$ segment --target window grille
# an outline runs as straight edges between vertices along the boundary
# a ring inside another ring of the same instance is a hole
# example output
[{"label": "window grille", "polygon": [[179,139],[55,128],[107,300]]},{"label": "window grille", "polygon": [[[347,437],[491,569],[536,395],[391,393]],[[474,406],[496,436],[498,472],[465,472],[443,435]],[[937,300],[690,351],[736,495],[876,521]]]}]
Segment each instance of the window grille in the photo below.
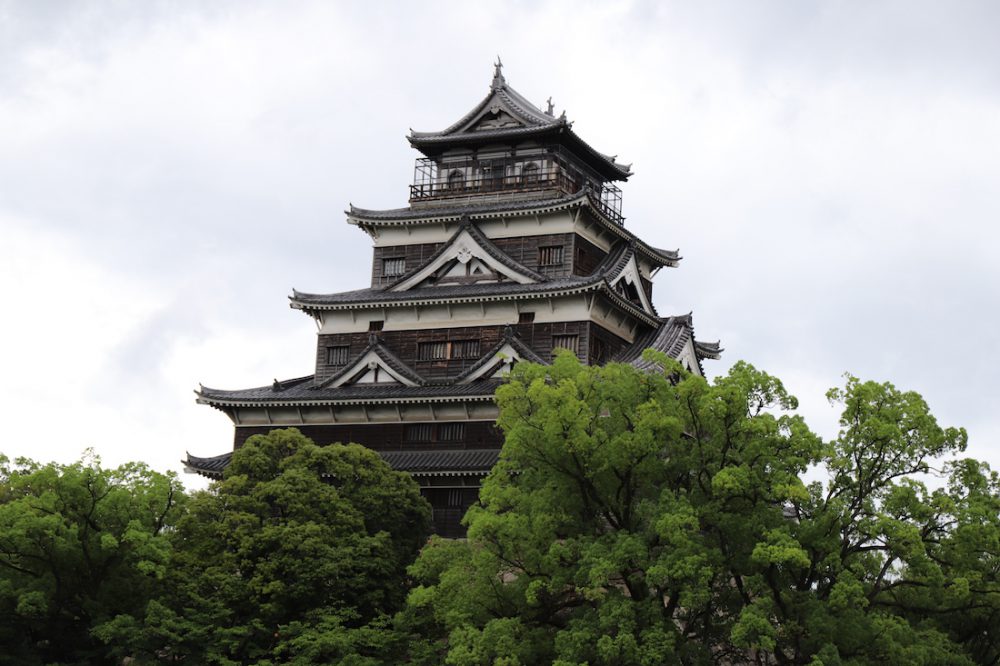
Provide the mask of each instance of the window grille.
[{"label": "window grille", "polygon": [[333,366],[341,366],[346,365],[349,359],[349,346],[344,345],[342,346],[333,346],[327,348],[327,364]]},{"label": "window grille", "polygon": [[448,357],[448,344],[445,340],[438,342],[425,342],[419,343],[418,350],[418,360],[446,360]]},{"label": "window grille", "polygon": [[447,442],[456,442],[465,439],[465,423],[444,423],[439,426],[438,437],[438,441]]},{"label": "window grille", "polygon": [[452,342],[451,357],[455,359],[474,359],[479,358],[480,352],[480,340],[458,340]]},{"label": "window grille", "polygon": [[549,246],[545,247],[539,247],[539,266],[557,266],[563,264],[563,246]]},{"label": "window grille", "polygon": [[557,349],[567,349],[576,354],[578,353],[579,341],[579,335],[554,335],[552,339],[553,341],[553,351]]},{"label": "window grille", "polygon": [[433,425],[429,423],[409,424],[405,427],[404,437],[405,441],[410,442],[428,442],[432,440],[433,429]]},{"label": "window grille", "polygon": [[519,318],[518,323],[523,324],[534,323],[535,313],[533,312],[519,312]]},{"label": "window grille", "polygon": [[405,272],[405,258],[401,257],[383,258],[383,269],[382,273],[384,277],[394,277],[403,275]]},{"label": "window grille", "polygon": [[449,507],[459,507],[463,506],[463,491],[460,489],[450,489],[448,496],[448,503]]},{"label": "window grille", "polygon": [[382,331],[384,324],[384,320],[373,320],[369,322],[369,332]]}]

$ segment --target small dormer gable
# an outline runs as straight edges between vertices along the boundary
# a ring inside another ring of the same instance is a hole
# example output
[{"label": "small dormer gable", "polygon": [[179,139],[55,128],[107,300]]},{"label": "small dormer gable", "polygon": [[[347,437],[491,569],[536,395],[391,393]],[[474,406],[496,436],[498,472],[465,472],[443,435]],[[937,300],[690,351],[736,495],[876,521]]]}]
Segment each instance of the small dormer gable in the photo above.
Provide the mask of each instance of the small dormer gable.
[{"label": "small dormer gable", "polygon": [[544,360],[517,338],[509,328],[505,331],[504,338],[479,361],[456,379],[456,384],[466,384],[481,380],[502,378],[508,376],[514,365],[522,360],[542,364],[547,364]]},{"label": "small dormer gable", "polygon": [[387,349],[377,338],[373,338],[372,342],[356,359],[335,375],[316,388],[334,388],[359,385],[400,386],[419,386],[425,383],[423,379]]},{"label": "small dormer gable", "polygon": [[407,291],[415,288],[486,283],[509,282],[527,284],[545,281],[545,277],[513,260],[500,250],[471,223],[466,222],[426,263],[401,278],[389,287],[389,291]]},{"label": "small dormer gable", "polygon": [[629,250],[628,258],[617,273],[608,276],[608,283],[617,294],[641,307],[646,313],[656,317],[656,313],[643,286],[634,251]]}]

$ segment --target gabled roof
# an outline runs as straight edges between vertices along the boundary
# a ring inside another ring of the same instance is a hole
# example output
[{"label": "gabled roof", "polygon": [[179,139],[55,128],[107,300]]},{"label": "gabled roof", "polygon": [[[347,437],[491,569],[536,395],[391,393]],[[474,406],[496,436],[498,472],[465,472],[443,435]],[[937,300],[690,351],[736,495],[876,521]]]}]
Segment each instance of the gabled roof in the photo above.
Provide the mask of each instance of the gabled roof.
[{"label": "gabled roof", "polygon": [[488,95],[469,112],[446,129],[438,132],[411,132],[408,139],[412,146],[429,156],[433,156],[452,146],[550,136],[564,143],[582,157],[603,176],[612,180],[626,180],[631,174],[630,165],[617,163],[616,158],[596,151],[572,131],[572,123],[566,119],[565,113],[556,118],[550,109],[544,112],[507,84],[502,72],[502,65],[498,59]]},{"label": "gabled roof", "polygon": [[419,287],[399,292],[383,287],[371,288],[328,294],[311,294],[294,290],[290,298],[292,307],[311,314],[318,311],[350,310],[359,306],[384,307],[470,303],[556,297],[593,292],[600,292],[616,305],[649,325],[655,325],[657,321],[655,311],[648,312],[642,304],[637,304],[623,297],[609,284],[627,265],[635,250],[633,245],[620,244],[607,255],[594,273],[588,276],[569,276],[549,279],[543,282],[527,284],[507,283],[487,283],[434,287]]},{"label": "gabled roof", "polygon": [[[508,325],[505,329],[503,338],[477,362],[454,379],[455,384],[466,384],[483,379],[493,379],[498,367],[507,361],[523,360],[544,365],[548,363],[521,341]],[[499,358],[506,355],[507,359]]]},{"label": "gabled roof", "polygon": [[409,290],[420,284],[433,272],[454,260],[465,264],[472,258],[479,258],[492,268],[511,280],[520,284],[546,281],[547,277],[514,260],[501,250],[489,239],[466,217],[454,235],[426,261],[405,274],[385,288],[393,292]]},{"label": "gabled roof", "polygon": [[620,352],[612,361],[630,364],[640,369],[653,370],[655,365],[643,359],[642,355],[645,350],[651,348],[665,353],[672,358],[678,358],[689,343],[693,347],[700,370],[704,375],[701,365],[703,359],[718,359],[723,351],[718,342],[710,343],[702,343],[695,340],[692,315],[689,313],[685,315],[661,318],[660,325],[640,337],[631,345]]},{"label": "gabled roof", "polygon": [[319,389],[330,387],[335,388],[358,383],[359,376],[375,370],[375,366],[380,368],[394,381],[382,382],[384,384],[394,383],[409,386],[421,386],[426,383],[423,378],[388,349],[376,335],[371,334],[368,346],[339,372],[314,388]]},{"label": "gabled roof", "polygon": [[610,218],[604,213],[592,190],[585,187],[571,195],[520,200],[503,200],[422,208],[407,207],[381,210],[360,208],[352,205],[345,213],[348,217],[348,222],[364,229],[375,229],[379,227],[410,226],[417,224],[436,224],[459,221],[467,218],[471,220],[492,219],[507,217],[539,215],[578,208],[585,210],[605,229],[625,240],[636,243],[637,251],[655,265],[675,267],[681,259],[678,251],[653,247],[643,241],[623,226]]}]

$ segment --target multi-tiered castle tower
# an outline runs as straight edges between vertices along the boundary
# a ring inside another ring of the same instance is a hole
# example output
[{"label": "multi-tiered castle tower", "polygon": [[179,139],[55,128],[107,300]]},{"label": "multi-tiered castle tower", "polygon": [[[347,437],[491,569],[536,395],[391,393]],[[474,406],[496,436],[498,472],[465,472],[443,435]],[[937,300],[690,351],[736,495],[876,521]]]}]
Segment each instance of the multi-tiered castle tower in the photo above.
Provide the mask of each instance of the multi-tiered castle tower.
[{"label": "multi-tiered castle tower", "polygon": [[[459,520],[476,496],[481,481],[496,461],[503,440],[494,425],[497,413],[492,394],[512,365],[522,360],[547,364],[556,349],[568,349],[589,365],[617,361],[642,365],[641,352],[650,347],[664,351],[698,374],[702,359],[719,357],[720,346],[695,341],[690,315],[661,317],[652,305],[652,276],[661,268],[679,264],[678,252],[656,248],[639,239],[623,225],[620,190],[613,184],[631,176],[630,167],[594,150],[575,133],[566,118],[538,108],[508,85],[498,62],[488,95],[470,112],[443,132],[412,132],[408,140],[419,152],[408,207],[388,210],[349,209],[347,221],[365,231],[374,241],[371,287],[333,294],[293,293],[290,306],[313,316],[319,328],[315,374],[244,390],[199,389],[198,401],[226,412],[234,422],[236,449],[251,435],[294,425],[318,443],[357,442],[378,451],[394,468],[412,473],[433,507],[436,532],[450,537],[463,534]],[[210,477],[220,477],[231,453],[209,458],[187,456],[187,468]]]}]

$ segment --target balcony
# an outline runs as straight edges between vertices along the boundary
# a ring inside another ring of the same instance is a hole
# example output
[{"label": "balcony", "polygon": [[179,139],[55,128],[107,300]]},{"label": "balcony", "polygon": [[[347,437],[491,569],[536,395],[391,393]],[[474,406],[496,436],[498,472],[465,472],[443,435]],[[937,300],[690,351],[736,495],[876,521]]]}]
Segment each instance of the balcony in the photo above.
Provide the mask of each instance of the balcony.
[{"label": "balcony", "polygon": [[478,160],[473,158],[438,160],[431,158],[421,158],[416,161],[413,183],[410,187],[410,203],[442,203],[475,202],[511,198],[521,199],[542,198],[547,194],[575,195],[585,184],[589,184],[593,192],[592,200],[608,218],[621,226],[625,220],[621,213],[621,190],[613,184],[603,182],[572,167],[554,150],[545,153],[512,157]]}]

